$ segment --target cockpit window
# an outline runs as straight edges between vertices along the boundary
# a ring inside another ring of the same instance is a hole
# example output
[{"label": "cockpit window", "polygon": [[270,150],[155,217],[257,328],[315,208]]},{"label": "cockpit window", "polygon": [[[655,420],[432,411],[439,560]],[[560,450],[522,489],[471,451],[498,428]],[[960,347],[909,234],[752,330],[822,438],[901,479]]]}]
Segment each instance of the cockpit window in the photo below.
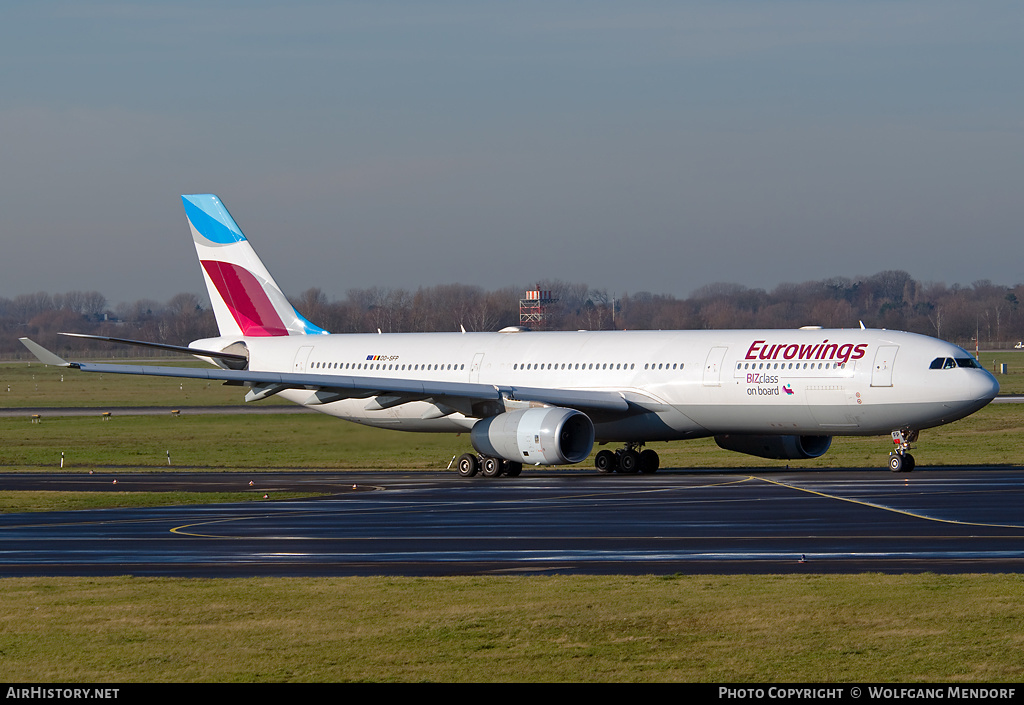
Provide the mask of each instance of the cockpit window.
[{"label": "cockpit window", "polygon": [[930,365],[930,369],[954,369],[958,367],[980,369],[981,367],[977,360],[972,357],[964,358],[937,358],[932,361]]}]

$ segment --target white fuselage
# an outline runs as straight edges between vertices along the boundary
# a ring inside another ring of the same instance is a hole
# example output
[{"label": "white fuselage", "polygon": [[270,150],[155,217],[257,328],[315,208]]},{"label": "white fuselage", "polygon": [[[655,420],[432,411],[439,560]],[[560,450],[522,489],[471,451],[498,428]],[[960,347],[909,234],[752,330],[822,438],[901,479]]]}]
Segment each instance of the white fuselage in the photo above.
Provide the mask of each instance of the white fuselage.
[{"label": "white fuselage", "polygon": [[[598,441],[648,441],[681,439],[724,434],[821,435],[878,435],[901,429],[919,430],[959,419],[985,406],[999,390],[994,377],[982,368],[952,365],[931,369],[935,359],[962,360],[970,355],[955,345],[921,335],[893,331],[853,329],[764,330],[357,334],[266,337],[224,337],[194,342],[194,346],[213,350],[241,340],[249,350],[249,370],[445,382],[466,382],[500,386],[614,392],[636,406],[633,414],[590,412]],[[458,432],[470,429],[479,419],[454,412],[437,419],[433,399],[406,402],[382,409],[368,397],[321,403],[306,390],[281,391],[284,398],[344,419],[373,426],[414,431]]]}]

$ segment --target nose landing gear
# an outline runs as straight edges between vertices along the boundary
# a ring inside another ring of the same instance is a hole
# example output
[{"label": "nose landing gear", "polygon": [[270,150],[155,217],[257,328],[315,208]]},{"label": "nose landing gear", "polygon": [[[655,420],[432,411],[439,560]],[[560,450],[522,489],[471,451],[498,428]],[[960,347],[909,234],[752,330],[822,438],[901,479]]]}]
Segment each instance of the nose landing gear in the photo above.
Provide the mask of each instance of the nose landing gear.
[{"label": "nose landing gear", "polygon": [[913,471],[915,467],[915,461],[914,456],[907,452],[910,448],[910,444],[918,439],[919,432],[914,430],[895,430],[891,433],[895,449],[890,453],[889,462],[889,467],[892,472],[903,472],[908,473]]}]

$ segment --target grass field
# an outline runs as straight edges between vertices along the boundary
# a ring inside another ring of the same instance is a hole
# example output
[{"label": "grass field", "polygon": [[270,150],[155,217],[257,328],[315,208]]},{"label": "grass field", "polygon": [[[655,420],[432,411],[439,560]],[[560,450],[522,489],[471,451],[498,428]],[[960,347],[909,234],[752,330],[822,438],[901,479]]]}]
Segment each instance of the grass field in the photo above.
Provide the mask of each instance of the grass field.
[{"label": "grass field", "polygon": [[29,578],[0,580],[0,679],[10,682],[360,681],[445,682],[491,681],[566,682],[1019,682],[1024,678],[1022,577],[997,575],[905,576],[865,574],[849,576],[593,576],[182,580],[145,578]]},{"label": "grass field", "polygon": [[[6,408],[47,407],[191,406],[244,405],[245,387],[227,386],[215,381],[90,373],[64,368],[47,366],[40,363],[0,363],[0,405]],[[146,360],[145,365],[165,365],[209,368],[206,364],[195,360],[182,358],[171,360]],[[289,403],[272,398],[256,404],[263,405],[278,405]],[[119,364],[126,364],[125,360],[115,360]]]},{"label": "grass field", "polygon": [[[38,512],[45,511],[68,511],[90,509],[131,508],[200,504],[257,502],[264,501],[264,491],[236,492],[186,492],[182,491],[160,492],[125,492],[113,489],[107,492],[17,491],[0,491],[0,513]],[[274,492],[273,500],[282,500],[315,496],[311,493]]]},{"label": "grass field", "polygon": [[[405,433],[364,427],[319,414],[141,416],[115,416],[106,421],[98,414],[91,417],[48,416],[33,424],[28,417],[0,418],[0,471],[36,471],[59,470],[63,451],[65,470],[111,467],[121,469],[167,469],[169,451],[173,468],[212,469],[445,469],[453,456],[472,450],[467,435]],[[1021,440],[1024,436],[1024,404],[994,404],[959,422],[923,432],[914,452],[919,467],[950,465],[1017,465],[1024,462]],[[773,461],[722,450],[710,439],[651,444],[660,454],[663,468],[751,467],[884,467],[890,444],[888,437],[836,437],[829,452],[817,459],[805,461]]]}]

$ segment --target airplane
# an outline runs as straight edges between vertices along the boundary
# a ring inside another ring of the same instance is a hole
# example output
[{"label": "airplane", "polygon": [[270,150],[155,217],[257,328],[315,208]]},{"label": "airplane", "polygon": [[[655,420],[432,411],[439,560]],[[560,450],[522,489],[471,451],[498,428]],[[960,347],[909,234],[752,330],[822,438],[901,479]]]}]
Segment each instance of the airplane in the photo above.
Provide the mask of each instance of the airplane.
[{"label": "airplane", "polygon": [[919,334],[875,329],[798,329],[641,331],[531,331],[512,326],[497,332],[331,334],[304,318],[289,302],[219,198],[209,193],[181,196],[220,335],[181,346],[94,335],[64,334],[188,353],[215,366],[207,369],[67,361],[25,337],[20,340],[44,363],[92,372],[206,379],[247,387],[246,402],[277,396],[342,419],[375,427],[422,432],[468,433],[475,452],[462,455],[456,465],[460,476],[519,476],[524,466],[572,465],[587,459],[595,444],[622,444],[622,448],[599,450],[593,462],[599,472],[652,473],[660,467],[659,455],[647,443],[712,437],[724,449],[771,459],[809,459],[823,456],[835,436],[891,435],[890,470],[912,472],[916,463],[909,449],[921,430],[946,424],[977,412],[998,394],[998,382],[967,351],[951,343]]}]

